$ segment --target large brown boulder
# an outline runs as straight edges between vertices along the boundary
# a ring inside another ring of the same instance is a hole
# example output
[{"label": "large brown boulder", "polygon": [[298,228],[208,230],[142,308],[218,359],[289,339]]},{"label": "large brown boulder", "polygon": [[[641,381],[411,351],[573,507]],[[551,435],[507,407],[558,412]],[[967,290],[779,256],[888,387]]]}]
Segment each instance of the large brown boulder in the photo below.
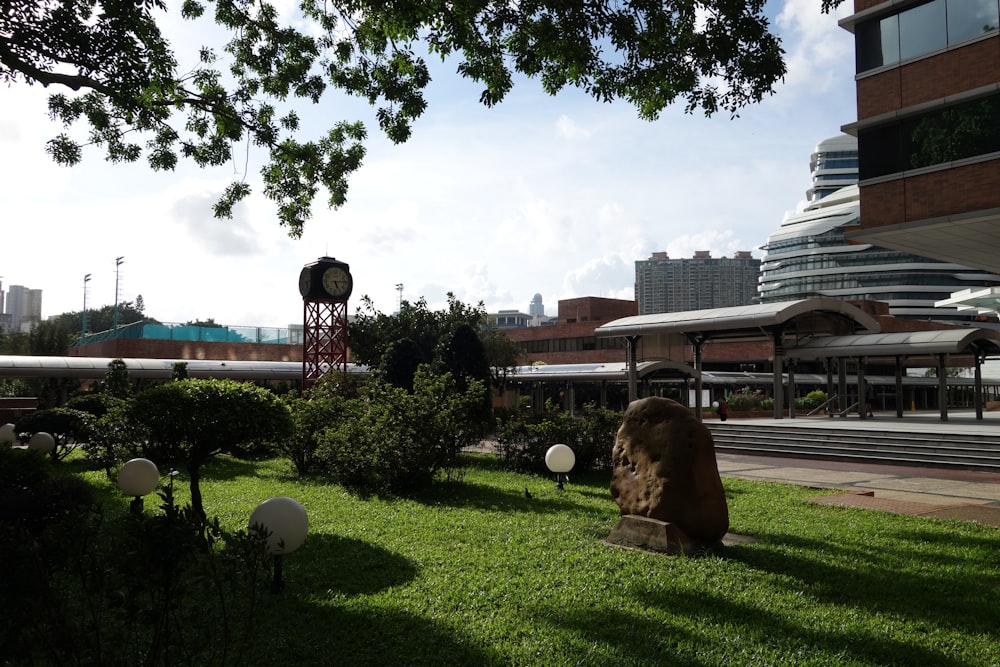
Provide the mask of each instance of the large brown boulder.
[{"label": "large brown boulder", "polygon": [[649,397],[632,402],[626,411],[615,441],[612,458],[613,469],[610,490],[623,515],[637,515],[675,524],[690,537],[707,543],[719,540],[726,534],[729,524],[727,503],[715,456],[713,440],[710,431],[687,408],[672,400],[658,397]]}]

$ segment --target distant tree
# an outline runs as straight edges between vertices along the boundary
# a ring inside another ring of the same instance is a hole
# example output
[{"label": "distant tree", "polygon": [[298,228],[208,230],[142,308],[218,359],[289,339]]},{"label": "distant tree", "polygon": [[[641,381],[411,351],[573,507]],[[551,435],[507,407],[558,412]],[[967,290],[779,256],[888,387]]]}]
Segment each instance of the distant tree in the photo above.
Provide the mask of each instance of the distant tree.
[{"label": "distant tree", "polygon": [[192,507],[201,518],[205,518],[200,482],[202,466],[217,453],[238,452],[240,448],[252,443],[261,443],[289,436],[293,426],[289,408],[269,391],[249,383],[212,379],[186,379],[166,383],[146,389],[136,396],[132,408],[132,418],[147,429],[149,436],[148,455],[159,463],[185,467],[190,477]]},{"label": "distant tree", "polygon": [[477,382],[481,392],[477,404],[469,412],[466,418],[485,431],[490,423],[492,412],[491,395],[491,373],[485,349],[476,329],[467,324],[461,324],[451,331],[440,343],[437,356],[439,373],[450,373],[455,383],[457,392],[466,394],[473,382]]},{"label": "distant tree", "polygon": [[189,377],[188,372],[188,364],[185,362],[176,362],[172,365],[171,376],[171,380],[177,380],[186,379]]},{"label": "distant tree", "polygon": [[0,335],[0,344],[3,354],[16,355],[26,355],[30,354],[30,334],[26,332],[11,332]]},{"label": "distant tree", "polygon": [[224,326],[215,322],[214,318],[210,318],[206,320],[190,320],[184,323],[184,326],[199,326],[201,327],[216,328]]},{"label": "distant tree", "polygon": [[349,336],[353,358],[359,363],[377,367],[391,344],[406,338],[411,339],[419,351],[420,359],[427,362],[434,361],[440,341],[457,327],[465,323],[479,330],[486,321],[486,313],[482,302],[474,306],[468,306],[456,298],[453,293],[448,293],[448,306],[445,310],[431,311],[424,297],[413,303],[403,300],[399,313],[393,315],[378,312],[369,297],[363,296],[355,318],[350,324]]},{"label": "distant tree", "polygon": [[409,392],[413,391],[415,376],[419,367],[430,360],[423,357],[423,352],[412,339],[407,337],[389,344],[378,365],[378,372],[379,378],[386,382]]},{"label": "distant tree", "polygon": [[[964,367],[945,367],[945,377],[952,378],[971,377],[971,369]],[[930,367],[925,370],[924,375],[926,377],[938,377],[938,369],[935,367]]]},{"label": "distant tree", "polygon": [[[66,326],[65,322],[58,318],[41,321],[27,335],[27,350],[17,353],[35,356],[65,356],[77,334]],[[82,386],[80,380],[73,378],[50,378],[29,379],[28,383],[31,387],[31,393],[39,398],[39,407],[44,408],[53,408],[61,405]]]},{"label": "distant tree", "polygon": [[[276,202],[278,222],[299,237],[317,194],[325,190],[331,208],[345,203],[349,176],[362,164],[368,131],[361,122],[339,121],[315,136],[306,136],[296,107],[299,102],[323,103],[327,88],[362,98],[375,107],[379,127],[396,144],[409,139],[412,123],[428,106],[423,93],[431,78],[421,52],[457,63],[457,74],[481,84],[480,101],[488,107],[503,101],[519,75],[538,79],[547,94],[575,86],[601,103],[621,99],[633,105],[641,118],[654,119],[668,106],[682,100],[687,112],[732,113],[771,94],[786,72],[780,40],[771,32],[764,1],[670,0],[659,2],[618,2],[611,0],[491,2],[480,0],[401,2],[303,0],[293,12],[280,11],[286,4],[229,0],[184,0],[179,15],[193,22],[207,13],[228,41],[177,55],[159,28],[167,5],[164,1],[5,0],[0,17],[0,80],[63,88],[49,99],[49,115],[63,123],[66,131],[48,143],[48,151],[60,164],[79,164],[86,145],[101,147],[111,162],[136,162],[144,156],[154,170],[173,170],[183,157],[203,168],[231,164],[242,146],[261,146],[270,154],[261,171],[264,195]],[[215,206],[215,215],[225,217],[252,191],[244,174],[232,182]],[[827,11],[843,0],[816,0]],[[78,121],[85,126],[75,138],[69,131]]]},{"label": "distant tree", "polygon": [[523,365],[526,358],[526,354],[520,344],[501,330],[491,328],[481,332],[481,337],[491,371],[493,386],[497,389],[501,389],[506,380],[517,366]]},{"label": "distant tree", "polygon": [[[87,333],[92,333],[110,330],[114,328],[115,318],[115,305],[104,305],[98,308],[87,308]],[[138,322],[155,322],[156,320],[146,318],[142,308],[136,303],[128,301],[118,303],[118,313],[117,322],[119,327]],[[57,315],[54,319],[63,323],[69,330],[78,334],[82,332],[83,326],[83,311],[73,311]]]},{"label": "distant tree", "polygon": [[124,360],[117,358],[108,363],[108,369],[105,375],[103,387],[103,392],[114,398],[122,399],[126,399],[130,397],[132,393],[128,368]]}]

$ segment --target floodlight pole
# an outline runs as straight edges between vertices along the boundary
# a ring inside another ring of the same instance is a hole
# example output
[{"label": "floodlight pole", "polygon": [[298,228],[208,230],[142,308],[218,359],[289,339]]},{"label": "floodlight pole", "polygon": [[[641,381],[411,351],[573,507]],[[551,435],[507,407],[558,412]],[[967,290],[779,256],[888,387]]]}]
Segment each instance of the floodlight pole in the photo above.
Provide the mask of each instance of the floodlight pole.
[{"label": "floodlight pole", "polygon": [[123,262],[124,256],[120,256],[116,258],[116,289],[114,306],[113,329],[117,329],[118,325],[118,311],[119,289],[119,270],[120,266]]},{"label": "floodlight pole", "polygon": [[82,335],[86,336],[87,330],[87,296],[88,284],[91,278],[91,274],[87,273],[84,277],[83,311],[82,318]]}]

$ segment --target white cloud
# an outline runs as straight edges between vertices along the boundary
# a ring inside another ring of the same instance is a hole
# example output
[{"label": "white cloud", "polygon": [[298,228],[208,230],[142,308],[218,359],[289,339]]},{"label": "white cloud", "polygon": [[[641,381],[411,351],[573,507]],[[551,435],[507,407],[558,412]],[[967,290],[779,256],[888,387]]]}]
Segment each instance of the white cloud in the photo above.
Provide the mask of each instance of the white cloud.
[{"label": "white cloud", "polygon": [[844,76],[846,72],[853,70],[854,54],[853,39],[850,33],[838,27],[837,22],[842,17],[850,14],[849,3],[845,2],[836,10],[828,14],[822,13],[819,0],[786,0],[784,7],[776,19],[776,25],[785,37],[786,61],[788,72],[785,79],[785,87],[795,89],[798,97],[805,94],[823,95],[828,94]]},{"label": "white cloud", "polygon": [[587,129],[579,125],[575,120],[564,114],[559,116],[556,122],[556,127],[558,135],[567,139],[576,139],[591,137],[591,132]]}]

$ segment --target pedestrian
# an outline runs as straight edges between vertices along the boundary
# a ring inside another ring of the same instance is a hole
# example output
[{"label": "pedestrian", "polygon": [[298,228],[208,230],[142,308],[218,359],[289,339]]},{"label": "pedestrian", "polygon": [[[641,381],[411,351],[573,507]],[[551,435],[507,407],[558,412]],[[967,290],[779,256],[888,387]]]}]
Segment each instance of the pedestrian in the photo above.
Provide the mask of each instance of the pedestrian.
[{"label": "pedestrian", "polygon": [[727,402],[724,400],[720,401],[717,409],[718,414],[721,421],[726,421],[728,415],[728,411],[729,407]]}]

